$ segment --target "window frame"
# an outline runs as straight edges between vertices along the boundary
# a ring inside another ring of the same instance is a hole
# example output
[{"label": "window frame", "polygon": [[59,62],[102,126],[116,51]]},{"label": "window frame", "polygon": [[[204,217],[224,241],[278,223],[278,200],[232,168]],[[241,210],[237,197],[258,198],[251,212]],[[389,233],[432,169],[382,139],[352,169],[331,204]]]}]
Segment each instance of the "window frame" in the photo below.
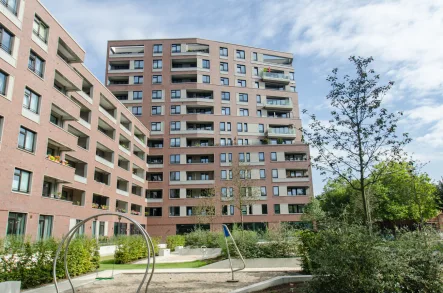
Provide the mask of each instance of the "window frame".
[{"label": "window frame", "polygon": [[[163,45],[161,44],[154,44],[153,47],[153,53],[156,54],[163,53]],[[159,49],[161,50],[158,50]]]},{"label": "window frame", "polygon": [[153,62],[153,69],[160,69],[164,68],[162,66],[162,59],[154,59]]},{"label": "window frame", "polygon": [[[49,26],[36,14],[34,15],[33,28],[33,34],[35,35],[46,44],[48,43],[49,30]],[[38,27],[38,30],[35,30],[35,25],[39,26]],[[44,34],[40,34],[41,30],[44,30]]]},{"label": "window frame", "polygon": [[[40,106],[40,102],[41,96],[29,88],[27,87],[26,86],[24,94],[23,107],[24,108],[36,114],[39,114]],[[32,102],[35,99],[37,99],[36,105],[36,109],[31,108]],[[28,100],[27,103],[26,102],[25,104],[26,100]]]},{"label": "window frame", "polygon": [[[20,126],[18,143],[17,147],[22,150],[24,150],[33,153],[35,152],[36,139],[37,133],[25,127],[21,126]],[[32,147],[31,149],[27,149],[26,147],[28,138],[28,133],[32,134]],[[20,138],[22,134],[24,136],[23,141],[23,146],[21,146],[20,142]]]},{"label": "window frame", "polygon": [[153,75],[152,78],[152,84],[162,84],[162,75]]},{"label": "window frame", "polygon": [[[31,192],[32,178],[32,172],[22,169],[15,167],[14,169],[13,178],[12,191],[15,192],[25,193],[29,194]],[[27,173],[28,175],[26,186],[26,190],[23,190],[21,189],[23,173]],[[17,175],[18,177],[18,189],[14,189],[14,182],[16,178]]]}]

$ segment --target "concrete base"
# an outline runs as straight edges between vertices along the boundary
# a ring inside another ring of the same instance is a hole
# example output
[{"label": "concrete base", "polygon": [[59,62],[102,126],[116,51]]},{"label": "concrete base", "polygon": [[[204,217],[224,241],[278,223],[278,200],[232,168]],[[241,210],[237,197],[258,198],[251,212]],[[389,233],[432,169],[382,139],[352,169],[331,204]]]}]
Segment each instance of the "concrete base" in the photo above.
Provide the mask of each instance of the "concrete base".
[{"label": "concrete base", "polygon": [[311,280],[312,280],[312,275],[300,275],[298,276],[286,276],[276,277],[269,280],[265,281],[232,291],[229,293],[246,293],[255,292],[267,289],[272,287],[290,283],[298,283],[307,282]]},{"label": "concrete base", "polygon": [[170,256],[170,249],[160,249],[159,252],[159,256]]}]

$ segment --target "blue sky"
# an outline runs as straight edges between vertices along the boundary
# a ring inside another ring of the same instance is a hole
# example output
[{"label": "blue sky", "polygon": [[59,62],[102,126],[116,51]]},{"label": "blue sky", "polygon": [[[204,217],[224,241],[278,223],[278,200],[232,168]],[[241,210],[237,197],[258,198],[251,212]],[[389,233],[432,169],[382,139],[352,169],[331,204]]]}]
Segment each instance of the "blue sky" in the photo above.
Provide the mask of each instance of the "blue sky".
[{"label": "blue sky", "polygon": [[[383,82],[395,81],[395,85],[385,99],[385,106],[393,111],[404,111],[404,118],[401,122],[401,131],[410,133],[414,141],[406,148],[415,158],[428,163],[424,169],[435,180],[442,179],[443,144],[443,0],[354,1],[338,0],[334,1],[282,0],[275,1],[235,0],[213,1],[205,0],[164,0],[160,1],[130,0],[62,0],[40,0],[86,51],[86,64],[92,72],[102,80],[104,79],[107,40],[126,39],[197,37],[272,49],[293,52],[296,79],[301,109],[316,113],[319,118],[327,120],[329,111],[325,97],[329,90],[329,86],[325,79],[333,68],[337,67],[344,73],[351,73],[347,58],[351,55],[375,57],[374,69],[383,76]],[[314,170],[314,186],[316,194],[320,193],[323,185],[322,178]]]}]

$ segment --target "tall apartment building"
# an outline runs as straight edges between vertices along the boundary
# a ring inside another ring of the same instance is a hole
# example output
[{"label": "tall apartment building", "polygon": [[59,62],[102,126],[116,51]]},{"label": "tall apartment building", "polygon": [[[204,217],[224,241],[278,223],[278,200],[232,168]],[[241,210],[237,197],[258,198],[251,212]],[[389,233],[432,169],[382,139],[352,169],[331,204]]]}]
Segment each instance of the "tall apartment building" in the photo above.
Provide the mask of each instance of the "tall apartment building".
[{"label": "tall apartment building", "polygon": [[219,215],[211,222],[215,229],[224,223],[240,223],[240,210],[231,205],[229,198],[235,189],[228,188],[231,168],[248,165],[249,174],[254,186],[260,190],[260,199],[253,204],[241,208],[247,228],[253,229],[281,222],[298,223],[304,207],[312,195],[312,184],[308,146],[301,142],[300,121],[292,54],[195,38],[181,39],[129,40],[108,41],[106,80],[109,90],[151,131],[148,140],[149,154],[146,161],[146,197],[148,205],[147,230],[155,235],[181,233],[191,230],[196,225],[195,208],[211,188],[217,188],[215,194],[221,196],[216,208]]},{"label": "tall apartment building", "polygon": [[[33,239],[43,239],[51,236],[60,237],[79,221],[91,215],[109,210],[123,212],[145,225],[146,201],[144,195],[147,184],[145,178],[146,166],[148,129],[122,104],[112,94],[84,65],[85,52],[37,0],[1,0],[0,5],[0,231],[0,239],[7,235],[31,235]],[[90,235],[109,235],[138,232],[125,221],[119,222],[116,217],[103,217],[82,227],[79,233]]]}]

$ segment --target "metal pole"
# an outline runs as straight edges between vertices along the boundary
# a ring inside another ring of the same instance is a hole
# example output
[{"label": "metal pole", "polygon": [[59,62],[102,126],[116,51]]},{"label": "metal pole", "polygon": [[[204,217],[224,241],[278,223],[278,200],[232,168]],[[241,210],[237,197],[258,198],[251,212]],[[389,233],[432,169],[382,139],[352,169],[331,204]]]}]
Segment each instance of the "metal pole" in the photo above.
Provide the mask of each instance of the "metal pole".
[{"label": "metal pole", "polygon": [[[234,277],[234,272],[242,270],[246,267],[246,264],[244,259],[240,251],[237,246],[235,241],[230,231],[227,226],[228,225],[223,224],[222,226],[224,230],[226,247],[227,247],[227,251],[231,269],[232,276],[232,280],[228,280],[228,282],[238,282],[238,280],[235,280]],[[231,258],[228,244],[227,237],[230,237],[243,264],[243,268],[233,269],[232,262]]]}]

